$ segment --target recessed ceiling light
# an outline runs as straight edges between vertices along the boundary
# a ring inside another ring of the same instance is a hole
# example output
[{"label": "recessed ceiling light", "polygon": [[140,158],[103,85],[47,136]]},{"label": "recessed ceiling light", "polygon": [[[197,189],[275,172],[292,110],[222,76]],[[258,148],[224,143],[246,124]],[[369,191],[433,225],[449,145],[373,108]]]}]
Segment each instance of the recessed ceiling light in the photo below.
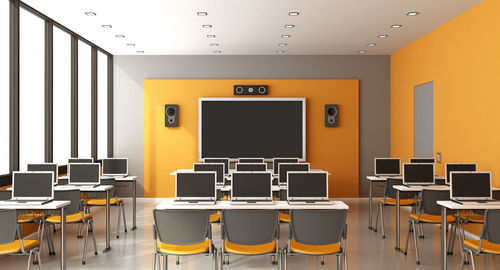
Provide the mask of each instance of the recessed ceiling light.
[{"label": "recessed ceiling light", "polygon": [[407,16],[416,16],[420,14],[419,12],[414,12],[416,11],[407,13]]},{"label": "recessed ceiling light", "polygon": [[298,16],[299,14],[299,12],[289,12],[289,16]]},{"label": "recessed ceiling light", "polygon": [[283,47],[287,46],[287,43],[279,43],[280,48],[281,47]]},{"label": "recessed ceiling light", "polygon": [[213,35],[207,35],[207,38],[215,38],[217,36]]},{"label": "recessed ceiling light", "polygon": [[206,24],[207,25],[202,25],[203,28],[212,28],[212,25]]},{"label": "recessed ceiling light", "polygon": [[370,47],[374,47],[377,45],[374,43],[368,43],[367,46]]},{"label": "recessed ceiling light", "polygon": [[215,50],[217,51],[213,51],[213,53],[220,54],[222,52],[219,50]]},{"label": "recessed ceiling light", "polygon": [[358,52],[361,54],[365,54],[368,52],[364,50],[362,50]]},{"label": "recessed ceiling light", "polygon": [[133,47],[136,45],[133,43],[127,43],[127,46]]},{"label": "recessed ceiling light", "polygon": [[123,35],[115,35],[116,38],[125,38],[125,36]]},{"label": "recessed ceiling light", "polygon": [[294,25],[285,25],[285,28],[294,28]]},{"label": "recessed ceiling light", "polygon": [[197,15],[200,16],[206,16],[209,14],[206,12],[197,12]]},{"label": "recessed ceiling light", "polygon": [[397,24],[395,25],[391,25],[391,28],[400,28],[403,26],[401,25]]},{"label": "recessed ceiling light", "polygon": [[290,38],[290,35],[281,35],[282,38]]},{"label": "recessed ceiling light", "polygon": [[96,13],[94,12],[84,12],[85,15],[90,16],[96,16]]},{"label": "recessed ceiling light", "polygon": [[142,54],[145,52],[141,50],[140,50],[138,51],[137,52],[137,53]]},{"label": "recessed ceiling light", "polygon": [[112,26],[110,25],[102,25],[103,28],[112,28]]},{"label": "recessed ceiling light", "polygon": [[388,35],[378,35],[379,38],[388,38]]},{"label": "recessed ceiling light", "polygon": [[283,54],[286,52],[282,50],[278,50],[277,53],[279,54]]},{"label": "recessed ceiling light", "polygon": [[210,46],[219,46],[219,44],[217,43],[211,43]]}]

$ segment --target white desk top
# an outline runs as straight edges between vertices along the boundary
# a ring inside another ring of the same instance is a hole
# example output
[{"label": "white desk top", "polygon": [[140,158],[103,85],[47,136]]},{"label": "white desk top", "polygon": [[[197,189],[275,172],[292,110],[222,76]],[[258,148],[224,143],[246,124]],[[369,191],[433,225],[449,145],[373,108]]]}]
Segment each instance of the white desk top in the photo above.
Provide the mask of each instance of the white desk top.
[{"label": "white desk top", "polygon": [[[132,181],[137,179],[139,177],[135,176],[129,176],[131,175],[124,177],[114,178],[116,182],[117,181]],[[68,176],[67,175],[65,176],[58,177],[59,180],[68,180]],[[114,177],[106,176],[101,176],[101,179],[110,179]]]},{"label": "white desk top", "polygon": [[70,204],[70,201],[52,201],[50,202],[42,205],[26,204],[28,205],[20,204],[4,205],[0,205],[0,209],[6,209],[27,210],[56,210],[61,208]]},{"label": "white desk top", "polygon": [[305,205],[291,205],[284,201],[276,201],[272,204],[264,205],[238,205],[230,204],[230,201],[218,201],[214,204],[206,205],[208,204],[201,205],[193,204],[195,205],[185,204],[174,204],[171,202],[175,199],[171,198],[172,199],[166,199],[157,206],[156,209],[204,209],[213,210],[236,209],[274,209],[279,210],[302,209],[349,209],[348,205],[341,201],[332,201],[332,204],[328,205],[329,204]]},{"label": "white desk top", "polygon": [[[402,176],[400,175],[398,176],[368,176],[365,178],[369,181],[377,182],[378,181],[382,182],[383,181],[387,181],[388,178],[401,179],[402,179]],[[446,178],[443,176],[435,176],[435,179],[443,180]]]},{"label": "white desk top", "polygon": [[111,185],[100,185],[96,187],[82,186],[62,185],[57,185],[59,186],[55,186],[54,189],[55,191],[62,190],[68,190],[77,189],[81,191],[79,192],[104,192],[108,190],[110,190],[114,187]]},{"label": "white desk top", "polygon": [[443,207],[453,210],[477,210],[496,209],[500,209],[500,204],[498,201],[494,202],[476,203],[469,203],[461,204],[451,201],[437,201],[437,204]]},{"label": "white desk top", "polygon": [[445,185],[439,185],[419,186],[408,186],[400,185],[396,185],[392,187],[395,189],[404,192],[420,192],[424,189],[437,190],[442,190],[446,191],[450,190],[450,187]]}]

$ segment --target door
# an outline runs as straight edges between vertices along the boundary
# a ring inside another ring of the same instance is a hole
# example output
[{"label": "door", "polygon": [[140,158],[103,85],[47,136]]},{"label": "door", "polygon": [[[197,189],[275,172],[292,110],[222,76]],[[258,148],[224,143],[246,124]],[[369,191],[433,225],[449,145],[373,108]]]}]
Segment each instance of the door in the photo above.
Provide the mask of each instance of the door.
[{"label": "door", "polygon": [[414,90],[414,157],[433,157],[433,82],[429,82],[415,87]]}]

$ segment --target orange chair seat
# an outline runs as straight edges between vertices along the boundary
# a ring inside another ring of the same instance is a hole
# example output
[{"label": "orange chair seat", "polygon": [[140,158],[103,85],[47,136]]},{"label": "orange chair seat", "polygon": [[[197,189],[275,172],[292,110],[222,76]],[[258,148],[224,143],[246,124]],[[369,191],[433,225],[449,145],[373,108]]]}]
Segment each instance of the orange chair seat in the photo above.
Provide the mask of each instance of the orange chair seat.
[{"label": "orange chair seat", "polygon": [[293,252],[312,255],[323,255],[337,253],[341,252],[341,250],[340,243],[337,243],[325,245],[311,245],[299,243],[294,240],[291,240],[290,245],[290,250]]},{"label": "orange chair seat", "polygon": [[20,223],[29,223],[34,222],[34,218],[33,214],[21,214],[23,215],[18,215],[17,218],[17,222]]},{"label": "orange chair seat", "polygon": [[216,212],[218,213],[214,213],[210,215],[210,220],[208,220],[212,223],[219,222],[220,220],[220,216],[221,218],[220,212]]},{"label": "orange chair seat", "polygon": [[[75,214],[69,215],[66,216],[66,222],[69,223],[82,222],[82,216],[81,212]],[[46,221],[50,223],[61,223],[61,216],[51,216],[47,217]],[[92,216],[91,214],[90,214],[84,214],[84,219],[87,220],[93,217]]]},{"label": "orange chair seat", "polygon": [[290,220],[290,215],[286,213],[280,213],[280,222],[288,222],[289,224]]},{"label": "orange chair seat", "polygon": [[[105,206],[106,204],[106,199],[90,199],[88,200],[87,201],[87,205],[92,206]],[[117,203],[117,199],[115,198],[110,198],[110,205],[116,205]],[[122,198],[118,198],[118,202],[119,204],[123,203],[123,199]]]},{"label": "orange chair seat", "polygon": [[[486,241],[488,240],[483,240],[481,250],[481,252],[496,254],[500,254],[500,244],[497,244]],[[478,250],[479,246],[479,240],[465,240],[464,243],[467,246],[472,248],[476,250]]]},{"label": "orange chair seat", "polygon": [[[400,199],[400,206],[408,206],[413,205],[415,204],[415,200],[413,199]],[[390,198],[386,198],[385,200],[385,204],[395,206],[397,203],[396,199]],[[383,199],[379,199],[379,202],[383,204],[384,203],[384,199],[382,198]]]},{"label": "orange chair seat", "polygon": [[272,253],[276,251],[276,243],[277,242],[273,241],[269,243],[258,245],[243,245],[231,243],[226,240],[224,244],[225,251],[231,253],[249,255],[254,255]]},{"label": "orange chair seat", "polygon": [[484,215],[477,214],[472,212],[466,213],[468,212],[461,212],[460,217],[462,219],[468,222],[479,223],[484,223]]},{"label": "orange chair seat", "polygon": [[189,255],[209,252],[209,240],[207,240],[203,242],[198,244],[188,245],[173,245],[165,243],[161,243],[159,251],[162,253],[170,254],[185,255]]},{"label": "orange chair seat", "polygon": [[[21,250],[20,240],[16,240],[10,243],[0,245],[0,254],[9,254],[20,253],[22,249]],[[39,244],[38,240],[23,240],[23,242],[24,250],[28,250],[38,245]]]},{"label": "orange chair seat", "polygon": [[[423,222],[434,223],[441,223],[441,216],[439,215],[432,215],[421,213],[420,215],[420,219],[419,221]],[[447,218],[447,222],[450,223],[456,222],[456,218],[452,215],[448,215]],[[410,218],[418,221],[418,214],[410,214]]]}]

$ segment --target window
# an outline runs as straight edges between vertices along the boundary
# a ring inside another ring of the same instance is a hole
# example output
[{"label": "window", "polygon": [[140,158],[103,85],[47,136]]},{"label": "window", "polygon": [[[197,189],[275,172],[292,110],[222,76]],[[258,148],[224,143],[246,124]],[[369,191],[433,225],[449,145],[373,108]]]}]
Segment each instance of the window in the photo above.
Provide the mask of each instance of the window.
[{"label": "window", "polygon": [[91,157],[91,47],[82,41],[78,41],[78,157],[86,158]]},{"label": "window", "polygon": [[44,162],[44,130],[45,126],[44,117],[45,113],[44,98],[44,61],[45,21],[23,9],[20,9],[20,63],[19,123],[19,154],[20,170],[26,170],[27,163],[35,163]]},{"label": "window", "polygon": [[9,1],[0,1],[0,175],[9,173],[9,144],[10,146],[9,138],[9,84],[9,18]]},{"label": "window", "polygon": [[107,124],[108,126],[107,115],[108,117],[107,110],[108,106],[107,105],[108,100],[107,97],[107,84],[108,80],[107,75],[107,66],[108,62],[107,55],[100,52],[98,52],[98,110],[98,159],[107,158]]},{"label": "window", "polygon": [[53,31],[53,116],[53,161],[59,165],[66,164],[71,155],[71,35],[54,26]]}]

